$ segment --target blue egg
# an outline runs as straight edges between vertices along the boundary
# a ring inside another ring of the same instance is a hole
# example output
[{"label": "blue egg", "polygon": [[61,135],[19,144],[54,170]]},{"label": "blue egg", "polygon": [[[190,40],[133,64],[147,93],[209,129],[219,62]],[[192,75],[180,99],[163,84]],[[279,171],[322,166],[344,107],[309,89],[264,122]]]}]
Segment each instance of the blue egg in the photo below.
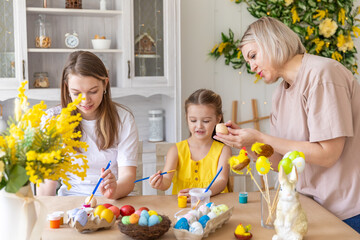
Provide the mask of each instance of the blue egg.
[{"label": "blue egg", "polygon": [[148,223],[149,228],[151,226],[153,226],[159,223],[159,219],[157,215],[154,215],[150,216]]},{"label": "blue egg", "polygon": [[83,226],[85,226],[86,222],[87,224],[88,219],[87,212],[83,210],[79,210],[76,214],[74,218],[75,223],[76,221],[80,223]]},{"label": "blue egg", "polygon": [[78,208],[77,208],[67,211],[68,217],[69,219],[74,217],[76,214],[80,209]]},{"label": "blue egg", "polygon": [[210,202],[205,205],[209,208],[210,208],[215,204],[212,202]]},{"label": "blue egg", "polygon": [[150,216],[148,212],[149,211],[143,210],[142,212],[141,210],[140,217],[142,216],[146,217],[146,218],[148,221]]},{"label": "blue egg", "polygon": [[186,218],[180,218],[177,222],[174,227],[176,229],[182,229],[189,230],[189,226],[188,222]]},{"label": "blue egg", "polygon": [[203,228],[205,228],[207,223],[210,219],[210,217],[206,215],[202,216],[199,220],[199,221],[201,224]]},{"label": "blue egg", "polygon": [[148,226],[148,221],[146,217],[145,216],[141,216],[139,219],[138,224],[141,226]]}]

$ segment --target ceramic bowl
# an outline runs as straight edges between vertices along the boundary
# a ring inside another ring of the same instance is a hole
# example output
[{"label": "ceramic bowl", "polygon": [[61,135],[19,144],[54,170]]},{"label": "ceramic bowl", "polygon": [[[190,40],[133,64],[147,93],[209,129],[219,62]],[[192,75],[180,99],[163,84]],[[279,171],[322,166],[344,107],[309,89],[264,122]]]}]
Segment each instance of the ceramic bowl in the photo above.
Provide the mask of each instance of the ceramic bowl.
[{"label": "ceramic bowl", "polygon": [[93,49],[110,49],[111,41],[111,39],[92,39],[91,42],[92,40]]}]

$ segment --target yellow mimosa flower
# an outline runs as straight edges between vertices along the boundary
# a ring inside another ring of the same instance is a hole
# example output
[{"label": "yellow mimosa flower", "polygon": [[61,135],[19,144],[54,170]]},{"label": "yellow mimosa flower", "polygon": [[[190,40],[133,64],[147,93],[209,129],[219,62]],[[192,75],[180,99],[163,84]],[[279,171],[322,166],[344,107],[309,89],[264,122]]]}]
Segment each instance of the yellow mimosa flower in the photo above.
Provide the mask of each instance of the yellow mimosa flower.
[{"label": "yellow mimosa flower", "polygon": [[338,26],[334,20],[327,18],[326,19],[322,21],[319,25],[319,34],[320,34],[327,38],[331,37],[336,31],[338,27]]},{"label": "yellow mimosa flower", "polygon": [[316,10],[317,14],[312,17],[315,18],[319,18],[319,20],[322,20],[327,15],[328,11],[326,10]]},{"label": "yellow mimosa flower", "polygon": [[293,3],[293,0],[285,0],[285,6],[288,6]]},{"label": "yellow mimosa flower", "polygon": [[345,19],[345,9],[341,8],[339,11],[338,16],[338,22],[342,24],[340,25],[344,25]]},{"label": "yellow mimosa flower", "polygon": [[341,54],[336,51],[335,50],[331,57],[333,59],[337,61],[341,61],[342,59],[343,58]]},{"label": "yellow mimosa flower", "polygon": [[211,53],[214,53],[217,48],[218,48],[218,44],[216,44],[211,51]]},{"label": "yellow mimosa flower", "polygon": [[240,50],[237,55],[237,59],[240,59],[242,54],[242,52]]},{"label": "yellow mimosa flower", "polygon": [[300,19],[298,15],[296,10],[296,6],[294,6],[291,10],[292,14],[292,18],[293,22],[292,21],[293,24],[297,22],[300,22]]},{"label": "yellow mimosa flower", "polygon": [[357,38],[360,34],[360,30],[357,26],[353,26],[352,29],[353,32],[355,37]]}]

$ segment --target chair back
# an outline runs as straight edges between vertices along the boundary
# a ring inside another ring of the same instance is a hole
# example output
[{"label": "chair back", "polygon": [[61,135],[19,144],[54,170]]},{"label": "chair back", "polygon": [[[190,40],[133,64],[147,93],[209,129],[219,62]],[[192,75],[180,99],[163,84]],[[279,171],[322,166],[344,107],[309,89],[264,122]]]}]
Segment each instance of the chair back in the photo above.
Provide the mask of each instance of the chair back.
[{"label": "chair back", "polygon": [[[176,143],[158,142],[160,143],[156,143],[156,172],[160,170],[163,170],[166,159],[167,151],[168,153],[169,149]],[[165,192],[160,190],[157,190],[157,195],[165,195]]]},{"label": "chair back", "polygon": [[[143,178],[143,163],[142,159],[143,151],[143,142],[141,141],[138,142],[137,160],[136,179],[140,179]],[[131,195],[142,195],[143,191],[143,185],[142,181],[136,183],[132,192]]]}]

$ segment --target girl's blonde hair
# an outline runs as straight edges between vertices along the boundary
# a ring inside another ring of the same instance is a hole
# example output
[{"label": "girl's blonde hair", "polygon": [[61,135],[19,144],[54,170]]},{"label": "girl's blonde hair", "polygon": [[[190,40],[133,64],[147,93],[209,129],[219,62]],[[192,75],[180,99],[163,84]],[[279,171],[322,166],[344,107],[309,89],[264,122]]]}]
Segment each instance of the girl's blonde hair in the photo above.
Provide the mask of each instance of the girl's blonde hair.
[{"label": "girl's blonde hair", "polygon": [[242,49],[243,46],[249,43],[254,42],[259,46],[263,56],[267,56],[269,62],[278,67],[283,65],[297,54],[303,54],[306,50],[297,34],[291,30],[288,26],[278,20],[271,17],[262,17],[250,25],[245,32],[240,42],[239,48]]},{"label": "girl's blonde hair", "polygon": [[[81,76],[92,77],[102,82],[105,86],[108,77],[108,72],[102,61],[93,53],[86,51],[77,51],[70,54],[63,70],[61,82],[61,104],[63,108],[72,101],[68,87],[68,82],[69,74],[72,74]],[[121,107],[128,111],[130,110],[122,105],[112,101],[110,83],[108,82],[105,89],[102,100],[96,111],[96,127],[95,131],[97,136],[97,145],[100,150],[104,150],[113,146],[118,140],[118,134],[121,124],[121,120],[118,114],[117,107]],[[75,131],[82,131],[81,122]],[[77,110],[72,114],[77,114]]]},{"label": "girl's blonde hair", "polygon": [[[211,90],[205,89],[198,89],[188,97],[185,102],[185,107],[186,119],[188,115],[188,109],[190,105],[207,105],[213,107],[215,111],[216,116],[219,117],[220,115],[221,119],[220,122],[222,123],[224,122],[223,118],[222,105],[222,100],[220,96]],[[214,127],[213,136],[216,134]]]}]

